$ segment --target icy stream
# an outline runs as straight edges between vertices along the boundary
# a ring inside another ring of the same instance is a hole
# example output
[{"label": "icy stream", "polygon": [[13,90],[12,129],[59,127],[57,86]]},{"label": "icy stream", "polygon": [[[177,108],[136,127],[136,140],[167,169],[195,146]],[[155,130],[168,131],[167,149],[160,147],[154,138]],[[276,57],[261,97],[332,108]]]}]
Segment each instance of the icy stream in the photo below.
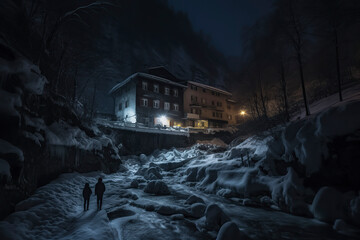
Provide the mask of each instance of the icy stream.
[{"label": "icy stream", "polygon": [[[31,197],[17,206],[18,211],[9,216],[5,221],[0,222],[0,239],[124,239],[128,240],[139,239],[216,239],[216,231],[201,231],[201,223],[204,218],[197,219],[189,217],[173,221],[170,216],[162,215],[153,211],[148,211],[139,206],[155,206],[163,205],[184,208],[184,200],[191,195],[196,195],[202,198],[206,204],[217,203],[238,227],[252,239],[357,239],[359,238],[341,235],[332,229],[332,226],[313,219],[300,217],[273,210],[243,206],[235,200],[228,199],[212,194],[205,193],[190,184],[181,183],[182,171],[187,167],[181,167],[169,172],[162,171],[163,181],[168,183],[171,195],[157,196],[146,193],[140,187],[136,189],[129,187],[131,180],[139,177],[134,174],[138,166],[133,163],[127,166],[130,171],[126,173],[119,173],[108,175],[96,172],[87,174],[65,174],[51,183],[41,188]],[[96,197],[91,196],[90,211],[83,212],[81,192],[85,182],[89,182],[91,187],[93,188],[99,176],[103,177],[106,188],[103,211],[96,211]]]}]

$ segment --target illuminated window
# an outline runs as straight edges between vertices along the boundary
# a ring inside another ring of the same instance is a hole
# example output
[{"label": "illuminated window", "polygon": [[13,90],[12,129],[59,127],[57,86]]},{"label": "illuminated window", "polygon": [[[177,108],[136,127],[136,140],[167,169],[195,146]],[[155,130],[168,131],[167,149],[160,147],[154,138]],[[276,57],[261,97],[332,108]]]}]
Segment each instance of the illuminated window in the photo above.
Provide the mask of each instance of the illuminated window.
[{"label": "illuminated window", "polygon": [[168,102],[164,102],[164,110],[170,110],[170,103]]},{"label": "illuminated window", "polygon": [[179,111],[179,105],[177,104],[172,105],[174,106],[174,110],[177,111]]}]

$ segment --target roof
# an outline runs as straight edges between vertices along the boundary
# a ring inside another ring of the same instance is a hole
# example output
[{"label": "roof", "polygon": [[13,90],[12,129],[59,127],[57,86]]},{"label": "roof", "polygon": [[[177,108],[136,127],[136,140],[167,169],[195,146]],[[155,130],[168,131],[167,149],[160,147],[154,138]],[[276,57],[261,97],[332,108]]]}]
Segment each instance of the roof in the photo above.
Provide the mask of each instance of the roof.
[{"label": "roof", "polygon": [[179,79],[173,74],[164,66],[154,66],[156,67],[151,67],[146,69],[145,72],[152,75],[165,78],[175,82],[179,82]]},{"label": "roof", "polygon": [[232,94],[231,93],[221,89],[207,85],[201,83],[190,81],[188,81],[188,83],[201,87],[207,89],[221,93],[227,95],[232,96]]},{"label": "roof", "polygon": [[109,92],[109,94],[111,94],[115,92],[123,86],[129,82],[137,77],[142,77],[158,81],[162,82],[176,86],[184,88],[187,88],[187,86],[174,82],[165,78],[160,77],[146,73],[138,72],[136,73],[135,73],[130,76],[123,81],[115,85]]}]

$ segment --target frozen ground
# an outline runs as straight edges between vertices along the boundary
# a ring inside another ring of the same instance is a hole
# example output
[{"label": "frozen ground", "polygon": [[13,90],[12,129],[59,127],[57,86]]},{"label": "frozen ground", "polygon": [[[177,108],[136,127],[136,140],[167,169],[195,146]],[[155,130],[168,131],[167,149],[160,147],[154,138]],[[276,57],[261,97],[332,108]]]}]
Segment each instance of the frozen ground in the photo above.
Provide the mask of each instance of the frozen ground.
[{"label": "frozen ground", "polygon": [[[0,239],[163,239],[360,239],[360,196],[356,191],[341,193],[331,187],[322,187],[315,193],[303,183],[305,178],[331,164],[330,151],[327,144],[335,138],[343,136],[348,143],[360,142],[360,101],[351,101],[345,104],[328,109],[311,118],[295,122],[252,137],[237,145],[226,148],[216,140],[196,145],[188,149],[178,149],[156,151],[151,155],[130,156],[121,158],[125,168],[120,172],[108,175],[98,172],[83,174],[64,174],[49,184],[38,189],[34,195],[16,206],[16,211],[0,223]],[[100,175],[104,180],[106,188],[103,211],[96,211],[95,195],[91,198],[89,211],[84,212],[81,193],[85,183],[89,182],[92,189]]]}]

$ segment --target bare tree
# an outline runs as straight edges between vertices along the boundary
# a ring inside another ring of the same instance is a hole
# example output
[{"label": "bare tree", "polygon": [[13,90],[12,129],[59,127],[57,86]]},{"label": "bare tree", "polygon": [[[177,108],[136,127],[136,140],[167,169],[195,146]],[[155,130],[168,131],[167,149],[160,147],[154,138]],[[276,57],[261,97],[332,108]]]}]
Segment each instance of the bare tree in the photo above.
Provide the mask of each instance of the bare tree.
[{"label": "bare tree", "polygon": [[306,20],[304,16],[301,11],[301,7],[298,0],[286,0],[282,1],[279,1],[279,13],[278,13],[280,25],[283,27],[284,32],[290,41],[292,45],[295,52],[299,70],[303,98],[306,114],[307,116],[310,115],[310,111],[305,86],[303,52],[306,30]]}]

